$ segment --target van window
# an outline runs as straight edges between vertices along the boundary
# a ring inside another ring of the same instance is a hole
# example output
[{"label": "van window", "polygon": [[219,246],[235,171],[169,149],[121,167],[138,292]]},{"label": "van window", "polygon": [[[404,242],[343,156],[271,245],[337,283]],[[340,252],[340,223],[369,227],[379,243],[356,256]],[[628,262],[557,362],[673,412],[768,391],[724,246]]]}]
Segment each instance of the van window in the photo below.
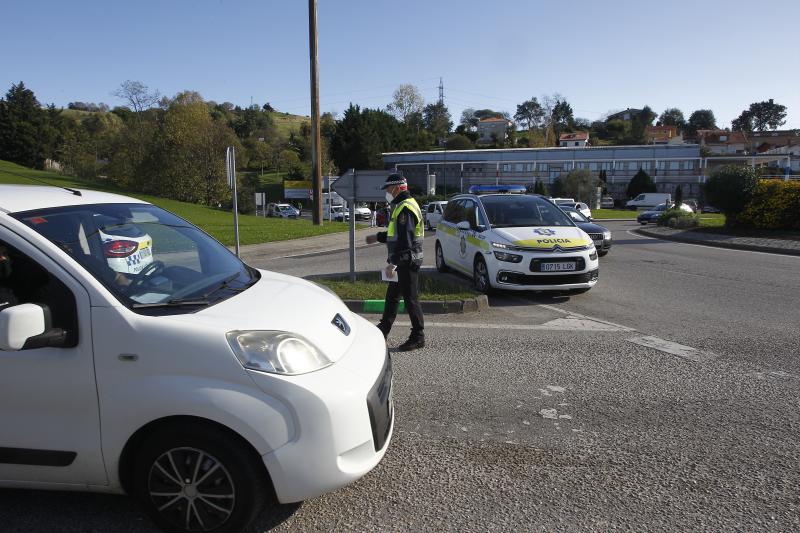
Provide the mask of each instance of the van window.
[{"label": "van window", "polygon": [[51,327],[62,329],[66,332],[66,340],[65,347],[75,347],[78,343],[78,332],[77,311],[75,298],[71,290],[56,277],[38,263],[4,241],[0,240],[0,250],[8,259],[0,273],[0,288],[10,291],[14,298],[13,304],[33,303],[47,306],[51,316]]},{"label": "van window", "polygon": [[635,200],[640,201],[645,199],[645,195],[643,194],[641,194],[635,198]]},{"label": "van window", "polygon": [[443,219],[449,223],[456,224],[461,221],[466,220],[465,207],[460,199],[456,201],[452,201],[448,203],[443,216]]}]

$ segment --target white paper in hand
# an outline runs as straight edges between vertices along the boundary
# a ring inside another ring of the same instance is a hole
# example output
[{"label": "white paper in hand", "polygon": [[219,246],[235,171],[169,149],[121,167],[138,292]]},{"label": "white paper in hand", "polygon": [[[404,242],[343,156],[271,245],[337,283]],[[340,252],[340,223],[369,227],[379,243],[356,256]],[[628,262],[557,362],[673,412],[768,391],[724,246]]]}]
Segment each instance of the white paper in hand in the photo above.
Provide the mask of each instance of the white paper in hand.
[{"label": "white paper in hand", "polygon": [[391,282],[398,282],[398,276],[397,271],[396,269],[391,272],[391,276],[387,276],[386,269],[381,269],[381,279],[382,281]]}]

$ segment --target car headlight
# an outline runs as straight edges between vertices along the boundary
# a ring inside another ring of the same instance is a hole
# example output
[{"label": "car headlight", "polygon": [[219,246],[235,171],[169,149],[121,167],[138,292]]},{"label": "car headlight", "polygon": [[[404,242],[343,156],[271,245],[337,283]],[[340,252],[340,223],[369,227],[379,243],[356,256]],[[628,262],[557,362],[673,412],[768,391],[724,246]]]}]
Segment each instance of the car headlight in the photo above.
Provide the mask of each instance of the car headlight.
[{"label": "car headlight", "polygon": [[515,263],[520,263],[524,257],[522,255],[514,254],[495,250],[493,253],[496,258],[500,261]]},{"label": "car headlight", "polygon": [[518,247],[516,246],[504,243],[491,241],[491,244],[493,247],[498,248],[503,250],[507,250],[514,251],[518,250]]},{"label": "car headlight", "polygon": [[603,231],[603,236],[604,240],[611,240],[612,238],[611,232],[606,230],[607,231]]},{"label": "car headlight", "polygon": [[334,363],[329,358],[305,338],[297,334],[282,331],[260,330],[252,331],[232,331],[227,333],[226,337],[234,353],[245,368],[258,371],[286,375],[295,375],[309,373],[326,367]]}]

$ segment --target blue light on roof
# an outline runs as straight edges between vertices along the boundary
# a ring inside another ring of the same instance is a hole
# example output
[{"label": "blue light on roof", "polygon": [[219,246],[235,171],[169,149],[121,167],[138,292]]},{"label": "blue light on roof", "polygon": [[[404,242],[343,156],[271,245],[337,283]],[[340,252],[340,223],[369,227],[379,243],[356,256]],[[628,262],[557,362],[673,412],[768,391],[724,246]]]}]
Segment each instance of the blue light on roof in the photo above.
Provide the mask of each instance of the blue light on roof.
[{"label": "blue light on roof", "polygon": [[526,193],[526,187],[523,185],[504,185],[474,185],[469,188],[469,193],[478,195],[481,194],[494,194],[501,193],[522,194]]}]

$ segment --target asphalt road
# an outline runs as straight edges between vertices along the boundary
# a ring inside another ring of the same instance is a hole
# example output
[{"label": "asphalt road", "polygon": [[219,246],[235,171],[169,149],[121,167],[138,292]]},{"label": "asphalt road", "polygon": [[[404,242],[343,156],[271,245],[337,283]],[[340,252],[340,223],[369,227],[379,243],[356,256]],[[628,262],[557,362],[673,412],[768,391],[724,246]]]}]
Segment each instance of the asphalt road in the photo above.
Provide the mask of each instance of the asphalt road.
[{"label": "asphalt road", "polygon": [[[428,347],[417,352],[395,354],[396,431],[385,460],[365,478],[344,489],[297,506],[273,507],[261,517],[256,531],[506,531],[620,529],[666,531],[703,530],[800,531],[800,363],[799,258],[710,248],[649,239],[626,233],[635,223],[608,223],[616,240],[610,254],[601,260],[601,280],[591,292],[573,297],[503,295],[491,298],[492,308],[486,313],[427,317]],[[155,529],[127,498],[94,495],[0,491],[0,532],[149,532]],[[269,259],[258,266],[298,275],[347,270],[346,252]],[[385,260],[381,246],[359,250],[358,269],[378,269]],[[409,327],[406,319],[391,333],[390,346],[402,343]],[[433,235],[426,241],[426,256],[432,260]]]}]

